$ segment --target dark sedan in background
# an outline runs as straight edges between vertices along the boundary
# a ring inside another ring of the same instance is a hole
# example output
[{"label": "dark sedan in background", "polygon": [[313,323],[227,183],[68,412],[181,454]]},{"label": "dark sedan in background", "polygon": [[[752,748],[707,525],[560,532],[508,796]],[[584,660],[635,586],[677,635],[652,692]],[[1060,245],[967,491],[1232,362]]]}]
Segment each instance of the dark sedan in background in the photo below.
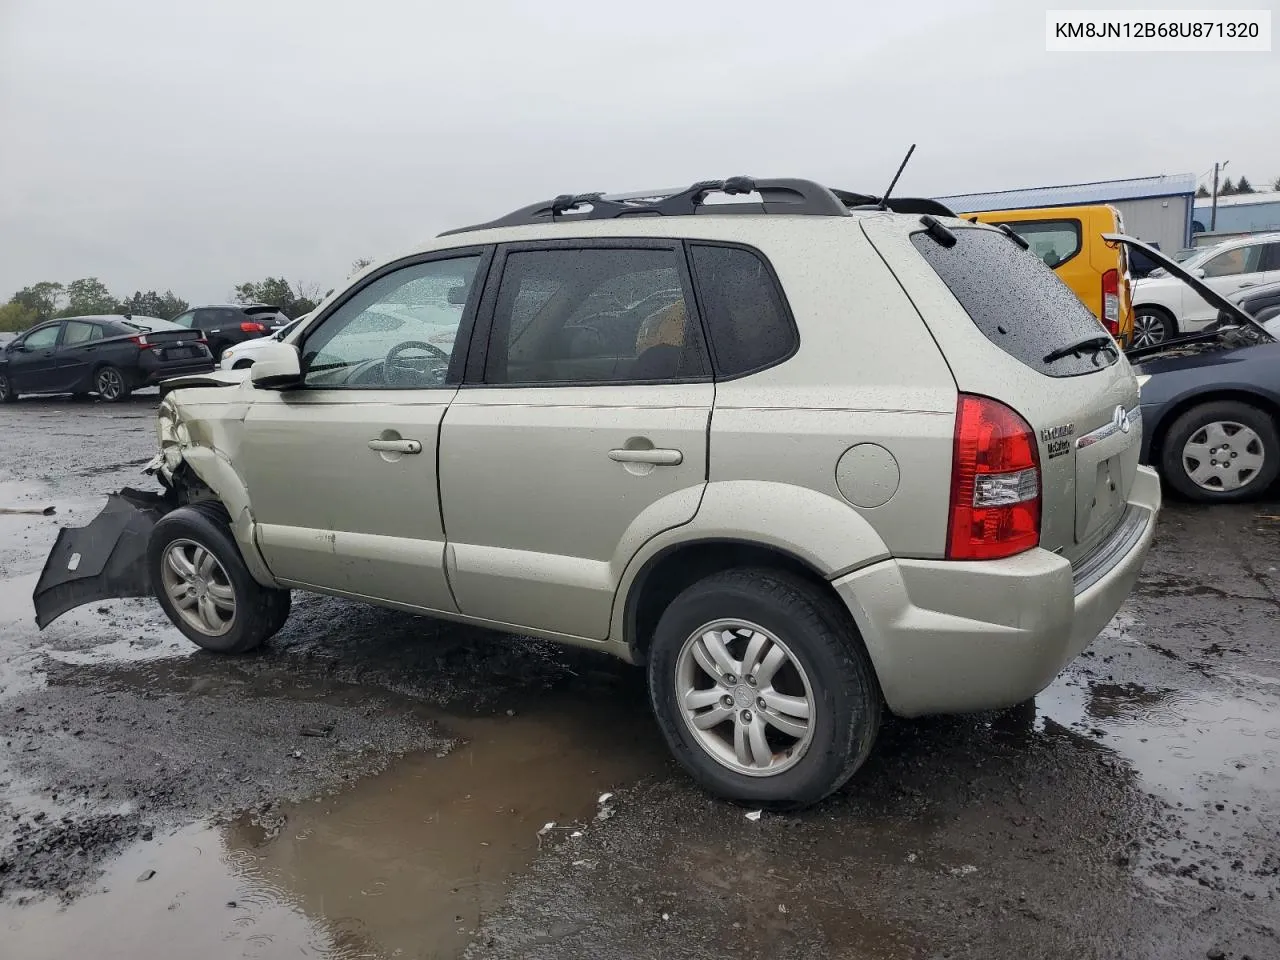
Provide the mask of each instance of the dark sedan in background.
[{"label": "dark sedan in background", "polygon": [[274,334],[292,321],[276,307],[257,303],[253,304],[210,304],[191,309],[173,318],[171,322],[203,335],[215,360],[220,360],[228,347],[253,339]]},{"label": "dark sedan in background", "polygon": [[1128,355],[1141,386],[1142,462],[1157,467],[1165,481],[1182,496],[1204,502],[1232,502],[1265,494],[1280,476],[1280,323],[1280,299],[1272,310],[1268,288],[1249,289],[1231,302],[1169,258],[1131,238],[1107,234],[1107,239],[1135,246],[1219,310],[1218,319],[1202,332],[1176,337],[1153,346],[1131,350]]},{"label": "dark sedan in background", "polygon": [[125,400],[132,390],[175,376],[208,372],[214,368],[214,360],[203,337],[197,332],[157,318],[110,315],[66,318],[48,321],[31,328],[3,346],[0,356],[0,402],[13,402],[22,394],[95,393],[106,402]]}]

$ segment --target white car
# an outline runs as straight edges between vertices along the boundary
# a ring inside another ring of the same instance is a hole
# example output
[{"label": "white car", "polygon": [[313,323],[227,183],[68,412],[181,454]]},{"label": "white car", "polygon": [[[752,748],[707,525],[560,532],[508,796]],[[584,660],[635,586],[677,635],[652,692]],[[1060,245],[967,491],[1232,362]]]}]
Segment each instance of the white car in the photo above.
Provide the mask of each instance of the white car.
[{"label": "white car", "polygon": [[281,342],[290,333],[312,315],[305,314],[292,321],[269,336],[251,339],[228,347],[224,350],[219,365],[221,370],[244,369],[251,367],[265,345]]},{"label": "white car", "polygon": [[[1215,319],[1218,312],[1183,282],[1160,269],[1133,284],[1134,316],[1132,347],[1151,346],[1176,335],[1196,332]],[[1216,291],[1229,298],[1246,288],[1280,280],[1280,232],[1225,241],[1186,258],[1181,265]]]}]

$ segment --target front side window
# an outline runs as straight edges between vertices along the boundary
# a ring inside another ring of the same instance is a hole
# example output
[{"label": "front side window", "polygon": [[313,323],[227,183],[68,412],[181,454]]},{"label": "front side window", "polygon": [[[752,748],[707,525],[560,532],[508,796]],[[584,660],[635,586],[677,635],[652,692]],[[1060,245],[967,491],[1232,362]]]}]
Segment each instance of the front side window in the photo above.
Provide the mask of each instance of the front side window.
[{"label": "front side window", "polygon": [[694,245],[692,251],[695,278],[706,314],[706,321],[717,373],[722,376],[737,376],[772,365],[788,357],[797,348],[797,334],[773,277],[758,254],[741,248]]},{"label": "front side window", "polygon": [[174,318],[171,322],[177,325],[190,328],[194,325],[195,315],[195,311],[189,311]]},{"label": "front side window", "polygon": [[66,330],[63,340],[63,346],[73,346],[85,344],[102,338],[103,334],[102,328],[97,324],[80,321],[67,321]]},{"label": "front side window", "polygon": [[686,299],[677,249],[588,248],[521,251],[508,254],[497,296],[484,381],[499,384],[648,382],[699,378],[707,375],[696,319]]},{"label": "front side window", "polygon": [[26,347],[33,350],[52,347],[57,341],[60,325],[54,324],[35,331],[28,335],[23,342]]},{"label": "front side window", "polygon": [[1252,246],[1240,247],[1225,251],[1206,261],[1202,267],[1205,278],[1218,278],[1258,272],[1264,245],[1257,244]]},{"label": "front side window", "polygon": [[1030,244],[1030,251],[1051,268],[1055,268],[1078,254],[1081,249],[1081,222],[1073,219],[1064,219],[1006,224],[1012,231]]},{"label": "front side window", "polygon": [[366,389],[420,389],[444,386],[466,306],[474,293],[474,277],[482,256],[476,255],[416,264],[396,270],[363,287],[308,333],[301,349],[305,384],[312,387]]}]

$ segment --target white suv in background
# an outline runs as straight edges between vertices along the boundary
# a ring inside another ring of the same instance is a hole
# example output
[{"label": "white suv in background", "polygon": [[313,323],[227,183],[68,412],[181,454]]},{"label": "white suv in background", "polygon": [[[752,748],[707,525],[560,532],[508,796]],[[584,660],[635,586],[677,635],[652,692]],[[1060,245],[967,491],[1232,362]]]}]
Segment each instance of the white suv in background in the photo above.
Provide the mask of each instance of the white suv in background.
[{"label": "white suv in background", "polygon": [[[1201,298],[1191,287],[1160,269],[1148,277],[1137,281],[1133,289],[1134,319],[1133,347],[1152,346],[1180,333],[1195,333],[1217,317],[1217,310]],[[1228,299],[1246,288],[1280,280],[1280,232],[1246,237],[1217,244],[1186,259],[1182,265]]]}]

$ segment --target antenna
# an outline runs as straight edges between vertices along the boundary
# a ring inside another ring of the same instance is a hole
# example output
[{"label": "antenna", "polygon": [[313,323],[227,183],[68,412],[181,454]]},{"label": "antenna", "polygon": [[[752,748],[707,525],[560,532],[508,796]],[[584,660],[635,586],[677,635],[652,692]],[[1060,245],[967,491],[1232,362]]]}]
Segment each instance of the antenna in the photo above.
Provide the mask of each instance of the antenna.
[{"label": "antenna", "polygon": [[888,209],[887,201],[898,180],[910,159],[917,145],[913,143],[908,150],[901,164],[884,194],[879,201],[878,208],[882,210]]}]

